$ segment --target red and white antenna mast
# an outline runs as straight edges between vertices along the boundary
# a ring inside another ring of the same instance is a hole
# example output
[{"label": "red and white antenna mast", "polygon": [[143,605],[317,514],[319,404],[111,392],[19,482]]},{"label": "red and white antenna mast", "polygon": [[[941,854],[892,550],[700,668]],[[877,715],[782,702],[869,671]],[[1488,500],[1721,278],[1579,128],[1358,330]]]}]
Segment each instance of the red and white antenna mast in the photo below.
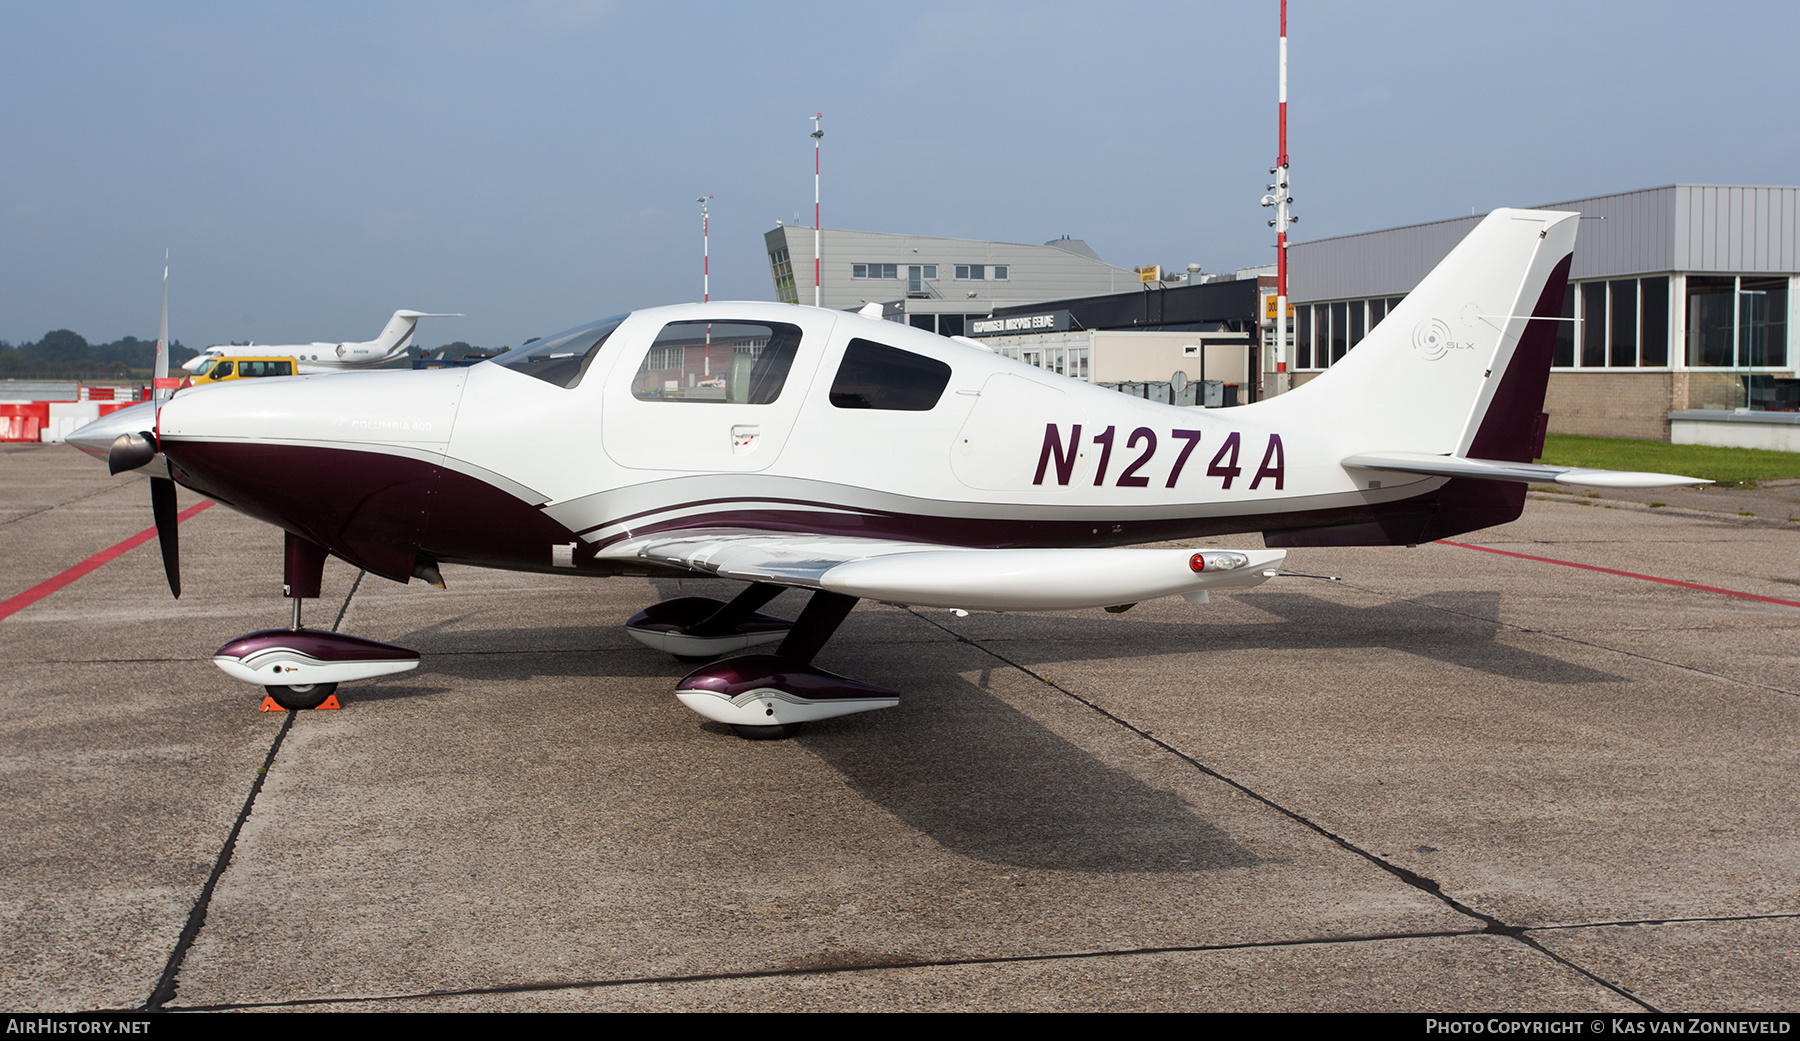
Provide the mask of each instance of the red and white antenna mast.
[{"label": "red and white antenna mast", "polygon": [[1267,223],[1277,229],[1277,290],[1275,324],[1275,356],[1277,392],[1283,391],[1287,376],[1288,313],[1287,308],[1287,227],[1298,220],[1289,213],[1293,200],[1289,193],[1289,159],[1287,141],[1287,39],[1286,23],[1287,0],[1281,0],[1280,11],[1278,111],[1279,135],[1279,152],[1276,167],[1269,169],[1275,180],[1268,187],[1269,193],[1262,198],[1263,207],[1274,207],[1277,215]]},{"label": "red and white antenna mast", "polygon": [[701,197],[696,200],[700,205],[702,211],[703,233],[703,302],[709,302],[709,219],[708,206],[709,202],[714,196],[709,194]]},{"label": "red and white antenna mast", "polygon": [[[703,235],[703,303],[708,302],[710,297],[709,288],[710,267],[709,232],[709,220],[708,203],[715,196],[708,194],[697,199],[702,211]],[[710,324],[706,327],[703,357],[703,374],[710,378]]]},{"label": "red and white antenna mast", "polygon": [[815,234],[814,238],[815,254],[815,283],[814,306],[821,307],[821,268],[820,253],[819,160],[820,140],[824,134],[820,126],[822,111],[811,118],[816,127],[811,135],[815,142]]}]

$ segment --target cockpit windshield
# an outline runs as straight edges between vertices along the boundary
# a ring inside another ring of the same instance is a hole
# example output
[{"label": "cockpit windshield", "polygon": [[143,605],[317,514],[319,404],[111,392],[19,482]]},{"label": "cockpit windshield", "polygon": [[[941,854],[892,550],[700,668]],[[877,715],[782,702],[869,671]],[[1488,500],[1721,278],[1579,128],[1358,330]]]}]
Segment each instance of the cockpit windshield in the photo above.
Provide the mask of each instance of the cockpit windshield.
[{"label": "cockpit windshield", "polygon": [[578,385],[606,340],[629,315],[622,314],[572,329],[510,351],[494,359],[494,363],[567,389]]}]

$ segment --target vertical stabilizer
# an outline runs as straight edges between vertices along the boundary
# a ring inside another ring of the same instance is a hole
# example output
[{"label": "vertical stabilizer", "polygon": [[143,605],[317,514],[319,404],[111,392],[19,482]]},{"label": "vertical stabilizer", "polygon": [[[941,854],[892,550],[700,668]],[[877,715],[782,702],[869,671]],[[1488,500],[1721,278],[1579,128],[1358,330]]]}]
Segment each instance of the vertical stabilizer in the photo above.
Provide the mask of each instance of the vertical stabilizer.
[{"label": "vertical stabilizer", "polygon": [[456,314],[437,314],[406,310],[397,310],[390,318],[379,336],[371,343],[380,360],[384,361],[396,356],[407,348],[413,338],[418,320],[425,317],[460,317]]},{"label": "vertical stabilizer", "polygon": [[1400,451],[1528,461],[1548,375],[1556,321],[1560,311],[1579,215],[1566,212],[1501,209],[1490,213],[1381,323],[1335,365],[1295,391],[1267,403],[1271,410],[1290,409],[1338,425],[1346,452]]}]

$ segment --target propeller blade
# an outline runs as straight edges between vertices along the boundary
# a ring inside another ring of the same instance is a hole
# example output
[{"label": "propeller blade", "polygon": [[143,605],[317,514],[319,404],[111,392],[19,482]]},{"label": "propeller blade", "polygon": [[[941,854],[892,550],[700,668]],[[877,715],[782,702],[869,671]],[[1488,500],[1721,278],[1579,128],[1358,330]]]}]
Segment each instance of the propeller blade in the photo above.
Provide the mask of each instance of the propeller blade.
[{"label": "propeller blade", "polygon": [[154,435],[147,430],[136,433],[121,434],[113,441],[108,454],[109,472],[114,475],[143,466],[154,458],[156,451]]},{"label": "propeller blade", "polygon": [[151,477],[151,494],[154,520],[166,574],[173,596],[178,600],[181,594],[177,518],[176,486],[172,479],[164,477]]}]

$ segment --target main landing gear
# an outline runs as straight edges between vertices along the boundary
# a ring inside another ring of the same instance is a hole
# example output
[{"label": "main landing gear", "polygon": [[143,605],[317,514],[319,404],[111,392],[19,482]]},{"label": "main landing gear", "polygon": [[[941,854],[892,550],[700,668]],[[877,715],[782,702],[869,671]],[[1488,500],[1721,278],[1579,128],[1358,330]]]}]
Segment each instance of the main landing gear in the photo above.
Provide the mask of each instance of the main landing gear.
[{"label": "main landing gear", "polygon": [[268,696],[284,709],[314,709],[324,703],[342,682],[407,671],[419,666],[418,651],[334,632],[303,629],[301,625],[302,598],[319,596],[326,550],[289,532],[286,536],[284,595],[294,600],[291,628],[263,630],[240,636],[216,651],[213,662],[231,677],[264,687]]},{"label": "main landing gear", "polygon": [[684,597],[662,602],[632,616],[626,629],[641,642],[685,660],[700,654],[715,655],[780,641],[773,654],[749,654],[718,661],[694,671],[678,682],[675,695],[683,704],[707,718],[729,725],[739,736],[749,739],[786,738],[807,722],[898,705],[898,692],[852,680],[812,667],[810,663],[851,610],[857,598],[821,590],[815,593],[794,623],[756,612],[782,591],[780,587],[757,582],[728,603],[701,597]]}]

